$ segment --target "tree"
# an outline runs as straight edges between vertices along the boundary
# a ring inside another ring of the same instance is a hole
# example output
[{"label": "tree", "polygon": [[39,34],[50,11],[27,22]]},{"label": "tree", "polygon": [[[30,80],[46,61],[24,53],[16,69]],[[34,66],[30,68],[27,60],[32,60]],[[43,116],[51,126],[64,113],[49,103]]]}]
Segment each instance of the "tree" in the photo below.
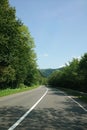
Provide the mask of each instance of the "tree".
[{"label": "tree", "polygon": [[51,77],[49,79],[49,83],[52,85],[62,87],[76,89],[78,89],[76,85],[77,85],[78,73],[77,69],[78,70],[79,61],[78,59],[74,59],[70,62],[69,62],[68,66],[67,63],[65,67],[64,66],[62,70],[57,71],[51,75]]},{"label": "tree", "polygon": [[[36,62],[36,55],[34,51],[34,47],[35,47],[33,38],[32,38],[28,29],[19,19],[17,19],[15,14],[16,12],[15,8],[11,7],[10,6],[8,0],[3,0],[1,1],[0,2],[0,38],[0,50],[1,48],[0,55],[0,86],[2,86],[2,88],[5,88],[5,86],[17,87],[19,84],[24,82],[27,76],[31,76],[30,77],[29,79],[31,83],[32,82],[35,77],[37,65]],[[32,80],[30,80],[31,78]]]},{"label": "tree", "polygon": [[82,56],[80,60],[76,59],[74,59],[70,62],[69,62],[68,66],[66,63],[66,65],[62,70],[58,71],[57,71],[50,76],[48,82],[50,85],[58,87],[62,87],[72,89],[82,91],[86,91],[87,93],[87,53],[85,53],[84,56]]},{"label": "tree", "polygon": [[[0,86],[4,87],[3,86],[3,84],[8,83],[10,81],[10,77],[13,82],[14,79],[15,81],[15,71],[10,64],[10,59],[11,61],[12,56],[11,52],[14,52],[12,48],[12,44],[14,44],[13,40],[12,40],[17,33],[18,33],[17,31],[18,21],[14,20],[16,19],[15,14],[15,9],[11,7],[10,6],[8,2],[8,0],[4,0],[0,1]],[[13,74],[10,76],[9,75],[9,74]],[[8,79],[9,76],[9,81]],[[12,77],[14,78],[11,78]]]},{"label": "tree", "polygon": [[80,85],[82,91],[86,91],[87,93],[87,53],[85,53],[81,58],[79,65],[78,71],[79,75],[79,79]]}]

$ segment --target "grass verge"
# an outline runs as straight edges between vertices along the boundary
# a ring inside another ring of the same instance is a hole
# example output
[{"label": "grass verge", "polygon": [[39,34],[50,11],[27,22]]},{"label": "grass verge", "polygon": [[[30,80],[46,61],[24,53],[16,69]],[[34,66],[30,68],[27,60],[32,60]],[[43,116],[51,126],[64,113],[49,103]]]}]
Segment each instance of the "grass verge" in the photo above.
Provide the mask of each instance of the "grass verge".
[{"label": "grass verge", "polygon": [[85,102],[86,104],[87,102],[87,96],[83,95],[85,96],[79,96],[79,99]]},{"label": "grass verge", "polygon": [[34,89],[40,86],[38,85],[36,85],[29,87],[22,84],[21,86],[20,84],[20,87],[15,89],[11,89],[9,88],[4,90],[0,90],[0,97],[7,96],[7,95],[16,94],[17,93],[26,91]]}]

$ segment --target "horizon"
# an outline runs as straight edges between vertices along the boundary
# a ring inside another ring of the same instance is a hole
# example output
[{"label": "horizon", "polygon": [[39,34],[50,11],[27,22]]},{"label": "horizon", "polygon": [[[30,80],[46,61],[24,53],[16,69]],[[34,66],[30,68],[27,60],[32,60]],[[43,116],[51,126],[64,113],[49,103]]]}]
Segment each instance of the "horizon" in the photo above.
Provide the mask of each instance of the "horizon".
[{"label": "horizon", "polygon": [[59,68],[59,67],[64,65],[68,62],[75,58],[81,57],[85,53],[87,52],[87,5],[87,0],[66,0],[68,1],[62,0],[51,0],[53,1],[47,0],[42,1],[38,0],[37,1],[33,0],[29,0],[25,2],[25,0],[20,1],[22,0],[17,1],[13,0],[9,0],[9,2],[11,6],[16,8],[16,14],[17,18],[21,19],[24,24],[28,27],[32,37],[34,38],[35,46],[36,46],[35,51],[37,55],[37,63],[39,68]]}]

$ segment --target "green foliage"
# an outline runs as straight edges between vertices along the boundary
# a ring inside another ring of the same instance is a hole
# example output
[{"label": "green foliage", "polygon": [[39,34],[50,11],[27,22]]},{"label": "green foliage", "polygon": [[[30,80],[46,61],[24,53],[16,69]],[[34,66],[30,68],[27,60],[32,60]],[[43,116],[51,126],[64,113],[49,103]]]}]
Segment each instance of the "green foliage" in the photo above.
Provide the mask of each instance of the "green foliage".
[{"label": "green foliage", "polygon": [[0,97],[1,97],[9,95],[14,94],[21,92],[27,91],[37,88],[39,86],[35,85],[30,87],[28,87],[22,84],[20,84],[19,88],[12,89],[11,87],[11,89],[9,88],[2,90],[0,90]]},{"label": "green foliage", "polygon": [[61,70],[63,68],[59,68],[57,69],[40,69],[40,71],[44,77],[49,77],[53,72],[57,70]]},{"label": "green foliage", "polygon": [[51,86],[58,87],[58,86],[61,87],[65,88],[69,88],[82,91],[86,91],[87,93],[87,86],[86,88],[87,84],[87,53],[85,54],[84,55],[80,60],[76,59],[74,59],[70,62],[69,62],[68,66],[66,63],[66,66],[61,70],[54,72],[49,78],[48,82]]},{"label": "green foliage", "polygon": [[87,91],[87,53],[85,53],[84,56],[82,56],[80,61],[78,70],[79,76],[79,80],[82,91]]},{"label": "green foliage", "polygon": [[32,85],[36,80],[37,74],[37,72],[36,55],[34,51],[34,47],[35,47],[33,38],[32,38],[30,33],[27,27],[18,19],[17,19],[15,14],[16,12],[15,8],[11,7],[10,6],[8,0],[1,0],[0,3],[1,7],[0,5],[0,86],[1,88],[10,87],[14,88],[19,86],[20,83],[24,83],[26,80],[26,84]]}]

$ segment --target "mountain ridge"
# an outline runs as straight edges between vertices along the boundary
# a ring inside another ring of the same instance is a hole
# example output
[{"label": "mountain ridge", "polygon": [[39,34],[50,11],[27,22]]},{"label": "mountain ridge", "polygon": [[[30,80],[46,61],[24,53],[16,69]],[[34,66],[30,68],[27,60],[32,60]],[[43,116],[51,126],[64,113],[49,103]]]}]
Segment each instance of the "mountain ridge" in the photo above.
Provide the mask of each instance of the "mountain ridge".
[{"label": "mountain ridge", "polygon": [[50,68],[44,69],[40,69],[40,71],[44,77],[48,77],[55,71],[63,69],[63,67],[61,68],[56,68],[54,69]]}]

